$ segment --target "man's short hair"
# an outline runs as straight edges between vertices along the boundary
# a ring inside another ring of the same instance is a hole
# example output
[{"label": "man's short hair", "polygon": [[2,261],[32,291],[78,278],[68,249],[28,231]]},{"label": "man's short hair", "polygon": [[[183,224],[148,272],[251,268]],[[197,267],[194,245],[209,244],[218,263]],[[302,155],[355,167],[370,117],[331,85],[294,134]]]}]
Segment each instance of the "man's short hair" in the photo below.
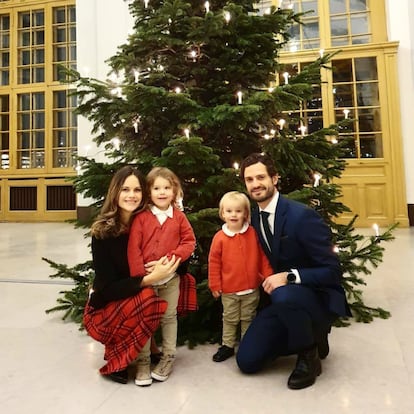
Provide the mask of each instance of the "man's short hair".
[{"label": "man's short hair", "polygon": [[267,154],[263,153],[253,153],[248,156],[241,162],[240,171],[240,177],[244,180],[245,169],[250,166],[257,163],[261,163],[265,165],[267,172],[270,177],[277,176],[278,174],[277,170],[272,159]]}]

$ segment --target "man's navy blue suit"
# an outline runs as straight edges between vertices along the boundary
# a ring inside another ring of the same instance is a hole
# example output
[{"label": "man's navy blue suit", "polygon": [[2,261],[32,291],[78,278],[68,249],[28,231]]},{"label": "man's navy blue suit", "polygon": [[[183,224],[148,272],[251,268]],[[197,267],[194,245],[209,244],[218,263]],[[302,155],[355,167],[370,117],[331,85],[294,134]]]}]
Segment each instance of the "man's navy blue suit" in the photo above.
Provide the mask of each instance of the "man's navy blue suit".
[{"label": "man's navy blue suit", "polygon": [[342,271],[338,258],[333,248],[330,228],[316,211],[300,203],[290,200],[279,195],[274,222],[274,233],[270,251],[261,231],[259,211],[257,207],[252,213],[252,224],[258,234],[260,242],[276,273],[297,269],[300,275],[301,283],[282,286],[274,290],[270,295],[271,303],[259,312],[248,329],[240,344],[237,356],[237,362],[242,371],[251,373],[260,370],[265,362],[278,356],[297,353],[316,344],[320,335],[327,334],[333,321],[339,316],[351,316],[341,283]]}]

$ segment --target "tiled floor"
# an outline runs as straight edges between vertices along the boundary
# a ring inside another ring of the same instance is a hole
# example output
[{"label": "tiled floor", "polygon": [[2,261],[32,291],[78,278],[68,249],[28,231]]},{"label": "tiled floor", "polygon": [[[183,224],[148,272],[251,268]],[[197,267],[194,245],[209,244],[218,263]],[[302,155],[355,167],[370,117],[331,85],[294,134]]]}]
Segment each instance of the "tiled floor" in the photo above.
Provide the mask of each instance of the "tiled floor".
[{"label": "tiled floor", "polygon": [[46,257],[58,262],[73,265],[89,258],[88,241],[83,238],[84,230],[76,230],[69,224],[32,224],[0,223],[0,411],[6,414],[34,414],[155,413],[159,414],[278,413],[301,414],[305,413],[402,414],[414,413],[414,228],[396,230],[396,240],[387,244],[384,261],[369,278],[364,298],[367,304],[384,307],[392,312],[392,319],[376,320],[370,324],[354,324],[347,328],[335,328],[330,337],[331,353],[323,363],[323,373],[312,387],[299,391],[288,390],[286,381],[294,363],[294,358],[282,358],[262,373],[251,376],[242,375],[237,369],[234,358],[220,364],[210,361],[216,345],[199,346],[194,350],[180,347],[174,372],[167,382],[154,384],[147,388],[136,387],[132,381],[127,385],[118,385],[100,377],[96,371],[102,364],[102,347],[79,330],[74,323],[62,323],[60,314],[46,315],[44,310],[54,305],[59,291],[68,287],[54,283],[47,276],[54,272],[40,257]]}]

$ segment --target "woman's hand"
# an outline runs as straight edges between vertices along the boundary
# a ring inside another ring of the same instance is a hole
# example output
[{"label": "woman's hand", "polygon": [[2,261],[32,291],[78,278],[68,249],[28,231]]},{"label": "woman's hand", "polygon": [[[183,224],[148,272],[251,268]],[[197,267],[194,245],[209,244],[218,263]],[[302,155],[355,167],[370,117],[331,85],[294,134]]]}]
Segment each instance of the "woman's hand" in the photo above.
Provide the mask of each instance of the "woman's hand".
[{"label": "woman's hand", "polygon": [[180,264],[181,258],[176,258],[174,254],[170,259],[166,256],[161,257],[154,265],[151,261],[152,271],[145,276],[144,276],[142,281],[141,286],[149,286],[158,281],[165,278],[170,274],[175,272]]}]

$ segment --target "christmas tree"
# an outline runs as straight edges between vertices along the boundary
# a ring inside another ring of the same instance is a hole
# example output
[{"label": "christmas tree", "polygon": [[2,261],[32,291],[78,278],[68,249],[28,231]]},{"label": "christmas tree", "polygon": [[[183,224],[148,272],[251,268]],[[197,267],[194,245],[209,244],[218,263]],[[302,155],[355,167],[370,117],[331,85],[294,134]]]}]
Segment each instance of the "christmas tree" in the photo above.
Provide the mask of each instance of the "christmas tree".
[{"label": "christmas tree", "polygon": [[[190,262],[190,271],[197,279],[199,310],[180,320],[178,339],[191,345],[220,339],[221,329],[221,305],[212,298],[207,286],[207,259],[212,236],[221,226],[217,208],[219,199],[225,192],[237,189],[244,192],[244,186],[238,175],[238,165],[245,156],[253,152],[267,152],[276,162],[281,178],[280,191],[287,196],[308,204],[317,209],[331,227],[344,272],[344,285],[355,319],[367,323],[375,317],[389,317],[388,311],[364,305],[361,287],[366,284],[363,277],[381,262],[383,249],[380,241],[392,240],[392,227],[382,234],[365,237],[355,233],[354,219],[347,225],[336,224],[336,218],[348,208],[340,202],[340,187],[334,182],[345,168],[344,153],[348,144],[345,140],[337,140],[338,133],[348,128],[349,119],[337,125],[322,126],[312,118],[312,108],[319,106],[321,70],[329,70],[330,54],[319,55],[315,61],[301,65],[300,70],[279,63],[279,53],[288,40],[291,27],[300,23],[301,15],[290,9],[272,8],[263,14],[251,0],[224,1],[138,0],[130,3],[130,9],[135,21],[133,33],[108,62],[112,70],[105,81],[83,77],[75,71],[66,71],[67,80],[74,88],[79,100],[77,113],[91,120],[95,142],[104,148],[109,162],[101,163],[87,157],[79,157],[80,175],[73,180],[77,191],[96,200],[94,208],[99,209],[112,175],[122,164],[133,164],[146,173],[154,166],[168,166],[180,177],[184,190],[184,209],[197,235],[197,249]],[[62,292],[57,306],[47,311],[65,310],[65,317],[80,322],[93,272],[91,261],[71,268],[46,259],[57,272],[50,277],[67,278],[75,281],[76,289]]]}]

